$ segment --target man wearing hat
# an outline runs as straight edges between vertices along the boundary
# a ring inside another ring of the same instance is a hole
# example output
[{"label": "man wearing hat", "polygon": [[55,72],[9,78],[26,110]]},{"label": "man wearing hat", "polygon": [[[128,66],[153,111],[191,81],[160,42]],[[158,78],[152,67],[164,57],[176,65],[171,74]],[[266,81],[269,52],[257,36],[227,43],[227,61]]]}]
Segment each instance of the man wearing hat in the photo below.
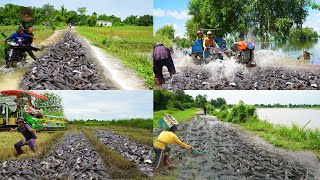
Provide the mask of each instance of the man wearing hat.
[{"label": "man wearing hat", "polygon": [[167,146],[171,144],[176,144],[181,146],[185,148],[186,149],[191,150],[194,148],[191,146],[186,144],[179,139],[176,134],[177,130],[178,130],[177,125],[173,125],[168,132],[167,130],[162,131],[154,143],[154,150],[156,154],[156,156],[153,166],[154,164],[154,170],[158,169],[160,165],[162,157],[164,157],[164,163],[165,165],[169,165],[169,162],[170,148]]},{"label": "man wearing hat", "polygon": [[[197,30],[197,40],[200,41],[201,44],[205,43],[204,42],[203,36],[203,32],[199,30],[198,32]],[[204,49],[202,46],[202,51],[204,51]]]},{"label": "man wearing hat", "polygon": [[213,36],[212,38],[212,34],[211,31],[208,31],[207,34],[207,36],[204,40],[203,44],[203,48],[207,51],[208,51],[210,47],[217,47],[219,48],[218,44],[215,42]]},{"label": "man wearing hat", "polygon": [[18,127],[14,128],[11,128],[11,131],[16,131],[21,132],[25,139],[23,139],[18,142],[14,145],[14,149],[15,148],[18,155],[18,156],[24,153],[23,152],[21,148],[21,147],[25,145],[28,145],[33,152],[36,153],[35,141],[36,137],[36,131],[30,127],[27,123],[24,122],[24,118],[22,117],[18,117],[17,119],[18,123]]}]

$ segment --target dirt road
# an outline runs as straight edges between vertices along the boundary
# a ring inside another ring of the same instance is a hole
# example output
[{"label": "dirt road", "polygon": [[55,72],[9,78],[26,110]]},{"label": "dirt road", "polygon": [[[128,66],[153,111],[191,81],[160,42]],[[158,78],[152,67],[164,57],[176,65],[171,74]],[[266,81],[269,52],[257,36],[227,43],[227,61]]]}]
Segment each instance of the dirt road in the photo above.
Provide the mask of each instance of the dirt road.
[{"label": "dirt road", "polygon": [[[186,123],[180,125],[180,131],[184,132],[181,139],[202,152],[203,156],[195,157],[189,153],[183,156],[178,162],[175,176],[179,179],[258,179],[319,179],[320,175],[319,171],[320,167],[320,162],[311,152],[294,152],[274,147],[258,137],[240,129],[240,127],[219,121],[214,116],[199,116],[196,120]],[[184,150],[176,146],[171,149],[172,156],[181,154]],[[161,172],[163,174],[167,174],[169,170]]]}]

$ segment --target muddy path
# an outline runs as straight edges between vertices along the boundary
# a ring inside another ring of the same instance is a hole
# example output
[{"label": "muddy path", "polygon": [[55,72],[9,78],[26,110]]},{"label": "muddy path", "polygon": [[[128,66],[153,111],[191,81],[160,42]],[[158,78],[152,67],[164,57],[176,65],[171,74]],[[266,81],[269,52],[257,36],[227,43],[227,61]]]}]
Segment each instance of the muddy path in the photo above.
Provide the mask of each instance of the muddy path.
[{"label": "muddy path", "polygon": [[102,161],[98,154],[95,150],[91,148],[90,143],[82,133],[75,134],[73,133],[69,133],[64,140],[57,144],[55,148],[49,152],[47,156],[42,160],[34,158],[13,161],[9,160],[0,162],[0,179],[41,179],[45,180],[54,179],[101,179],[111,179],[106,169],[102,163]]},{"label": "muddy path", "polygon": [[98,130],[94,131],[95,136],[107,146],[116,151],[123,156],[137,165],[138,169],[143,173],[148,176],[151,177],[153,176],[152,157],[152,148],[137,142],[133,141],[128,138],[103,130]]},{"label": "muddy path", "polygon": [[[236,126],[216,120],[213,116],[202,117],[193,121],[179,125],[180,131],[184,131],[181,139],[190,144],[204,154],[196,157],[189,153],[181,157],[177,162],[176,179],[265,179],[319,179],[320,175],[319,171],[320,167],[320,162],[312,153],[291,151],[281,149],[267,143],[258,137],[242,130]],[[174,146],[171,151],[173,157],[181,154],[185,151],[180,147]],[[168,174],[168,171],[163,171],[162,174]]]},{"label": "muddy path", "polygon": [[30,69],[25,75],[19,86],[22,89],[31,90],[42,90],[46,89],[55,90],[99,90],[114,89],[115,87],[111,81],[104,76],[100,68],[96,65],[96,61],[89,50],[84,47],[79,41],[76,35],[70,31],[66,31],[62,39],[56,44],[48,48],[46,52],[40,56],[40,60],[35,62],[31,65]]},{"label": "muddy path", "polygon": [[[258,67],[247,68],[240,64],[236,63],[233,58],[221,61],[219,60],[210,62],[210,63],[202,65],[196,65],[192,62],[191,57],[185,55],[180,52],[175,52],[173,58],[177,72],[178,73],[169,79],[167,73],[165,73],[165,77],[167,77],[167,81],[165,85],[157,88],[160,89],[170,89],[175,90],[179,89],[192,90],[196,90],[200,89],[205,90],[209,89],[222,90],[304,90],[320,90],[320,66],[304,64],[300,62],[291,61],[282,59],[276,55],[270,54],[272,52],[258,51],[257,54],[256,60]],[[267,56],[276,56],[272,58]]]}]

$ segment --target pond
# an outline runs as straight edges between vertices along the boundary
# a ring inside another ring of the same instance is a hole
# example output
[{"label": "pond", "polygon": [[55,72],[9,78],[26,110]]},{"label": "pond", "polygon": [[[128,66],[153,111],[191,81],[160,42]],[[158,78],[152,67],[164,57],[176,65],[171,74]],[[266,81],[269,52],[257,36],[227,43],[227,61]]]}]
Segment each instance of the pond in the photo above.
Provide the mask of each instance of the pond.
[{"label": "pond", "polygon": [[259,119],[263,120],[267,120],[269,122],[273,124],[278,124],[282,125],[291,126],[292,124],[296,124],[301,127],[304,127],[310,120],[310,122],[306,127],[306,128],[311,129],[320,129],[320,110],[315,109],[291,108],[257,108],[257,112]]}]

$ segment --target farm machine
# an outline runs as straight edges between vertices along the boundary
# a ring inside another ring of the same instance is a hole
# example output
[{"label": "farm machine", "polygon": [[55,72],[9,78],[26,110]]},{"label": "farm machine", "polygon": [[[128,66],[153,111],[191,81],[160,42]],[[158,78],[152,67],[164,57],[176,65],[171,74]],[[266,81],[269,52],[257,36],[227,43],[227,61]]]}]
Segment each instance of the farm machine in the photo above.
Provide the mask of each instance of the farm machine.
[{"label": "farm machine", "polygon": [[65,120],[63,116],[52,116],[48,114],[44,115],[44,109],[35,107],[32,101],[36,99],[48,100],[47,97],[30,91],[16,90],[5,90],[0,92],[0,129],[8,129],[13,126],[18,126],[16,121],[17,117],[24,117],[26,123],[27,123],[33,128],[37,130],[51,130],[64,129],[67,121]]}]

